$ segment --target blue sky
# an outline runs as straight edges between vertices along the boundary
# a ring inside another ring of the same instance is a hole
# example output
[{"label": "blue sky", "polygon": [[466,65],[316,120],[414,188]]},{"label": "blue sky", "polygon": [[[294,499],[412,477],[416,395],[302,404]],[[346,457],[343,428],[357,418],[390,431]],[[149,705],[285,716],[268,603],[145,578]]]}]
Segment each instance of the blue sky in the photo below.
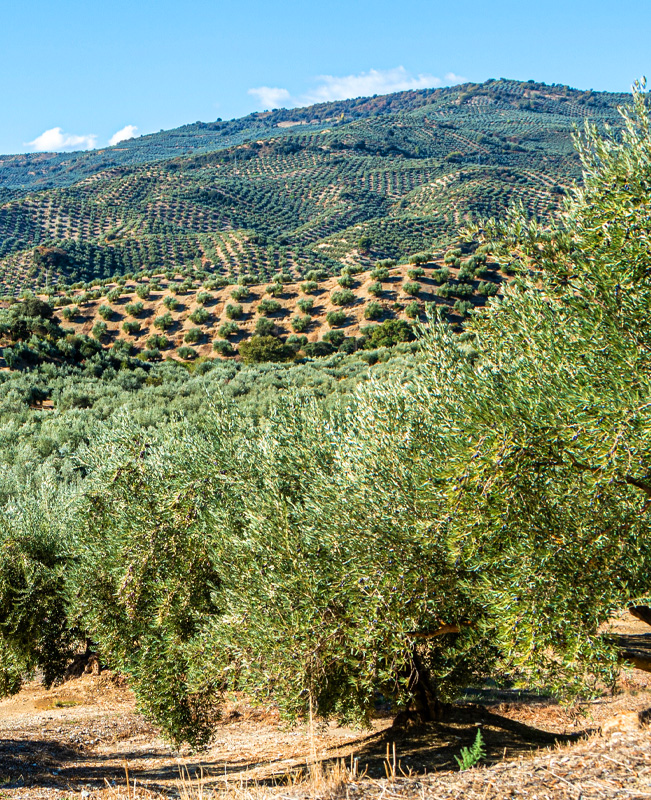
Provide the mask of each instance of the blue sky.
[{"label": "blue sky", "polygon": [[613,2],[602,0],[549,0],[545,3],[417,0],[330,0],[326,2],[224,2],[220,0],[157,0],[153,2],[86,0],[0,0],[0,153],[28,152],[38,149],[73,149],[105,145],[112,139],[174,127],[189,122],[231,118],[274,105],[288,105],[422,86],[444,85],[463,78],[474,81],[503,77],[562,83],[585,89],[628,91],[634,79],[651,72],[651,1]]}]

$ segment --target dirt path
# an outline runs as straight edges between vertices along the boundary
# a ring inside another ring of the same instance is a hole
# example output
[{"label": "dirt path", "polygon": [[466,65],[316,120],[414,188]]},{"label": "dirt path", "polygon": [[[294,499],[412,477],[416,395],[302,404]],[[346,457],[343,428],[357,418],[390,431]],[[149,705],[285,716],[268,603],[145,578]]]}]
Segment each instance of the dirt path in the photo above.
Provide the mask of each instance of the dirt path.
[{"label": "dirt path", "polygon": [[[296,780],[315,759],[332,764],[341,759],[366,776],[360,781],[347,774],[345,793],[350,797],[382,796],[480,797],[535,796],[564,797],[651,797],[651,733],[639,723],[638,713],[651,706],[651,673],[633,669],[622,674],[619,692],[570,711],[547,699],[521,693],[478,690],[456,705],[450,719],[415,730],[400,731],[391,727],[392,717],[379,714],[370,731],[362,732],[332,724],[310,731],[306,725],[290,729],[281,724],[274,709],[254,709],[242,698],[231,696],[211,747],[197,754],[172,749],[136,711],[132,693],[108,672],[98,676],[84,675],[50,691],[31,683],[15,696],[0,703],[0,799],[84,797],[98,793],[124,797],[125,767],[142,792],[178,794],[180,768],[187,769],[191,777],[204,773],[206,789],[271,786]],[[481,769],[462,774],[456,771],[455,754],[473,741],[479,726],[488,750]],[[622,635],[635,637],[636,646],[651,646],[651,633],[646,625],[624,618],[614,629]],[[294,796],[329,796],[336,789],[326,781],[316,793],[299,783],[289,791]],[[391,770],[395,745],[397,778],[387,784],[386,769]],[[556,787],[545,795],[543,787]]]}]

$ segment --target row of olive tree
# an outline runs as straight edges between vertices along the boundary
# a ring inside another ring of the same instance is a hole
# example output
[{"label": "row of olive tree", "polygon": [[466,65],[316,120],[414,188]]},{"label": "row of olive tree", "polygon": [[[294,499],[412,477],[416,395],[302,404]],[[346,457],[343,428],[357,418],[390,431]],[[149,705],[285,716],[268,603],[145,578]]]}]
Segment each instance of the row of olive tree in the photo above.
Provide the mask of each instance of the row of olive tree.
[{"label": "row of olive tree", "polygon": [[[224,402],[215,402],[200,425],[180,421],[150,432],[125,418],[101,430],[78,464],[85,477],[74,496],[58,500],[57,514],[32,522],[16,512],[4,542],[45,536],[43,546],[0,572],[2,650],[12,653],[6,680],[8,690],[18,669],[41,662],[33,644],[49,630],[48,603],[60,602],[67,623],[47,641],[51,652],[63,657],[75,630],[91,637],[106,660],[127,675],[142,707],[174,739],[199,744],[210,737],[225,689],[243,689],[259,701],[274,700],[289,719],[310,713],[364,721],[380,692],[425,718],[442,713],[442,703],[489,676],[570,694],[589,691],[617,675],[617,653],[597,632],[616,608],[651,591],[651,539],[648,534],[651,491],[650,314],[651,294],[651,136],[645,95],[637,89],[621,135],[602,137],[591,127],[577,142],[586,177],[556,226],[542,230],[515,211],[504,223],[490,222],[475,234],[493,242],[496,256],[518,274],[502,298],[471,317],[461,338],[436,319],[422,337],[428,361],[409,381],[390,380],[364,385],[346,408],[326,414],[314,401],[287,398],[262,419],[246,416]],[[10,620],[11,586],[36,587],[32,628]],[[45,547],[52,524],[56,531],[52,553]]]}]

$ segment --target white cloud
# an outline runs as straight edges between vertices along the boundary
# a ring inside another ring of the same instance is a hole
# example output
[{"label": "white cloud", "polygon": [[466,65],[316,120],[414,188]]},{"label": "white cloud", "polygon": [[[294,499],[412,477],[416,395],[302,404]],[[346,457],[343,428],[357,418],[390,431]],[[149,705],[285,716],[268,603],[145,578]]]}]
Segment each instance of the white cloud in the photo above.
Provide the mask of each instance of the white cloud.
[{"label": "white cloud", "polygon": [[56,127],[46,131],[32,141],[25,144],[26,147],[29,147],[38,152],[48,152],[92,149],[96,147],[97,140],[97,136],[93,134],[83,135],[77,135],[64,133],[61,127]]},{"label": "white cloud", "polygon": [[115,133],[109,140],[109,145],[112,146],[124,141],[134,138],[138,129],[136,125],[126,125],[125,127]]},{"label": "white cloud", "polygon": [[287,89],[262,86],[264,87],[253,88],[248,90],[248,94],[257,97],[261,107],[265,109],[273,109],[278,108],[284,105],[294,105],[290,94]]},{"label": "white cloud", "polygon": [[324,102],[348,99],[356,97],[387,94],[400,91],[437,87],[465,82],[465,78],[450,72],[442,79],[429,74],[412,75],[404,67],[400,66],[392,69],[382,70],[371,69],[367,72],[340,77],[329,75],[324,75],[316,77],[317,85],[300,96],[292,96],[288,89],[280,88],[262,87],[250,89],[248,93],[258,98],[261,108],[295,107]]}]

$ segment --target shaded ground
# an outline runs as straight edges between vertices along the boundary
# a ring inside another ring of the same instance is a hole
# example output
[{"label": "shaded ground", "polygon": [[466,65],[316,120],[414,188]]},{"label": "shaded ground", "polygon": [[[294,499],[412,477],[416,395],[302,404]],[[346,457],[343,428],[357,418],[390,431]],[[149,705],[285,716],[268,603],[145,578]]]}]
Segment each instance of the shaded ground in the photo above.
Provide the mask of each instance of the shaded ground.
[{"label": "shaded ground", "polygon": [[[361,732],[332,725],[288,729],[281,724],[274,709],[254,709],[241,697],[232,696],[212,746],[198,754],[173,750],[136,711],[131,692],[108,672],[98,676],[84,675],[48,692],[33,683],[18,695],[0,703],[0,798],[58,798],[99,793],[125,797],[125,766],[139,788],[136,793],[179,793],[179,772],[182,765],[193,778],[203,772],[205,789],[218,789],[245,796],[332,796],[342,792],[347,796],[448,797],[651,797],[651,736],[648,726],[639,723],[638,713],[651,706],[651,673],[633,669],[622,674],[619,693],[567,710],[547,698],[515,692],[478,690],[457,706],[447,721],[405,731],[391,728],[392,717],[378,715],[371,731]],[[482,767],[460,774],[454,761],[463,746],[471,745],[480,726],[487,751]],[[626,646],[651,647],[651,628],[625,617],[613,627]],[[308,764],[322,763],[321,778],[304,782]],[[334,767],[336,774],[327,779],[322,776]],[[296,784],[280,791],[278,784]],[[190,793],[198,797],[196,784]]]}]

